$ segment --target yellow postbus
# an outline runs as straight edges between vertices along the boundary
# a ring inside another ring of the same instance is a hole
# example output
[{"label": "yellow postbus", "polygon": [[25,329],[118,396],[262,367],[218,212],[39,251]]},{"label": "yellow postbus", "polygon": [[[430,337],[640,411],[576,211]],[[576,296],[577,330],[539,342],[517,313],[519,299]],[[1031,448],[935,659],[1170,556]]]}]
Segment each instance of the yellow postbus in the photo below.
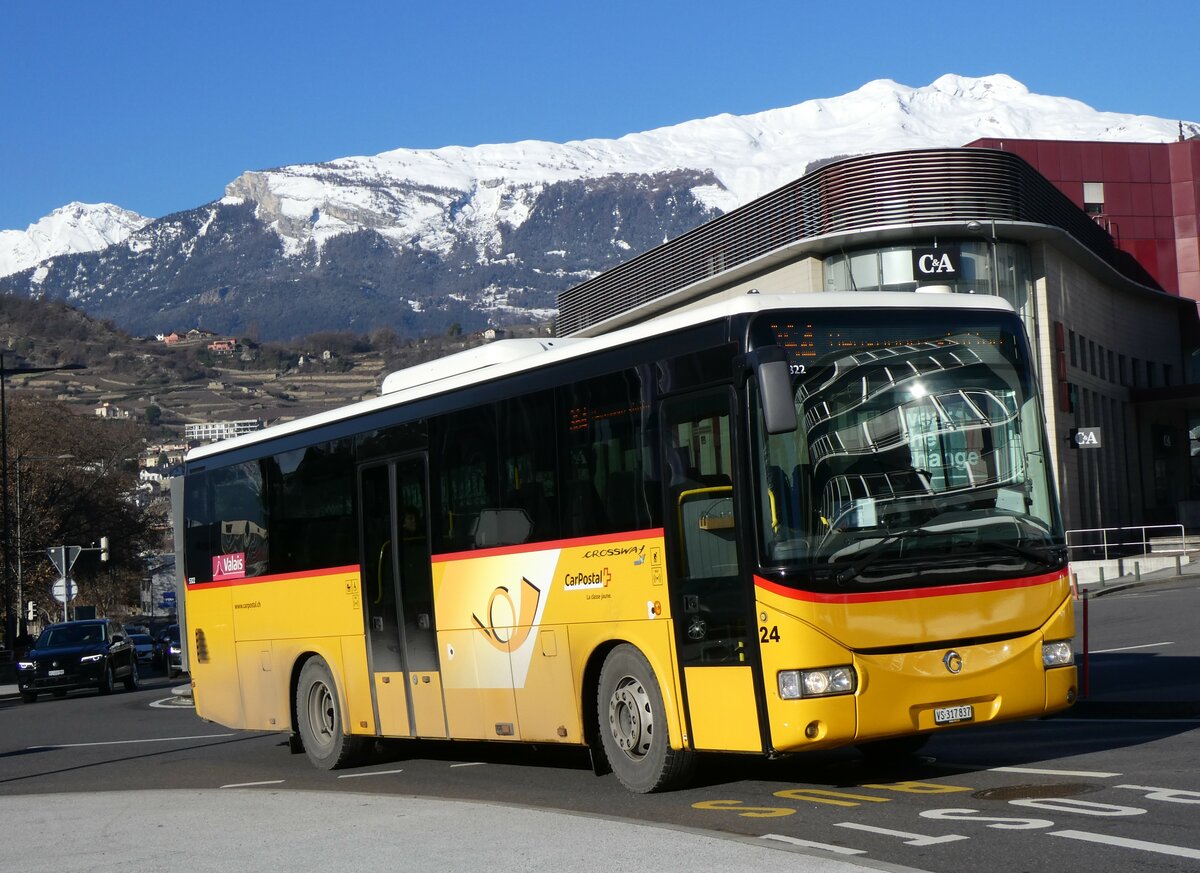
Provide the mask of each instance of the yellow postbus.
[{"label": "yellow postbus", "polygon": [[344,767],[375,738],[410,738],[575,744],[590,748],[598,773],[610,769],[633,792],[663,790],[683,783],[705,750],[773,756],[853,744],[869,752],[903,754],[936,731],[1041,716],[1074,701],[1073,618],[1063,537],[1035,374],[1020,320],[999,298],[952,295],[864,294],[751,295],[660,317],[598,337],[502,341],[391,374],[377,397],[191,451],[172,488],[188,662],[199,716],[234,728],[285,732],[318,768]]}]

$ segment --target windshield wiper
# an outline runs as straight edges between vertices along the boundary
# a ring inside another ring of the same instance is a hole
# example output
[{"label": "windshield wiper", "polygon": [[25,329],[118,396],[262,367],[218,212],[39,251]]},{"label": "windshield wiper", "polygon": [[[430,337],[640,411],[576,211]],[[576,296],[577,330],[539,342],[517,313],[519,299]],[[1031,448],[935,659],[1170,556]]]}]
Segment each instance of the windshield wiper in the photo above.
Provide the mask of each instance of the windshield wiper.
[{"label": "windshield wiper", "polygon": [[1065,564],[1065,548],[1051,545],[1043,546],[1027,546],[1015,543],[992,541],[983,541],[976,544],[983,550],[989,549],[1023,557],[1032,563],[1047,567],[1057,567]]},{"label": "windshield wiper", "polygon": [[831,579],[837,585],[843,585],[860,575],[877,562],[882,559],[887,548],[904,539],[915,539],[940,535],[940,532],[932,531],[919,528],[908,528],[888,533],[877,542],[863,549],[845,560],[845,567],[841,566],[842,562],[831,561]]},{"label": "windshield wiper", "polygon": [[1064,562],[1063,548],[1054,546],[1028,546],[1017,543],[976,539],[963,541],[963,534],[978,533],[972,530],[941,530],[918,527],[889,532],[878,541],[841,561],[831,561],[831,578],[834,584],[841,586],[858,577],[885,557],[887,548],[903,540],[913,540],[934,537],[945,537],[947,541],[945,550],[937,555],[928,556],[928,560],[936,564],[948,559],[955,562],[989,552],[1001,552],[1021,557],[1038,566],[1047,567],[1060,567]]}]

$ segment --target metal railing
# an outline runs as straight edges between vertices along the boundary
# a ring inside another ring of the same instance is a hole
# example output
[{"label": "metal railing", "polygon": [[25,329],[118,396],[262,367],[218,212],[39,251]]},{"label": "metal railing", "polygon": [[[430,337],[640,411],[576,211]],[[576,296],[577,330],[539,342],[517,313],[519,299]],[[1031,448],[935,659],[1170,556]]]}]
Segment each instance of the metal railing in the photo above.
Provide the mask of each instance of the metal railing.
[{"label": "metal railing", "polygon": [[1171,524],[1070,530],[1066,531],[1066,541],[1070,560],[1105,560],[1150,552],[1152,543],[1154,552],[1162,554],[1182,553],[1188,551],[1183,524]]}]

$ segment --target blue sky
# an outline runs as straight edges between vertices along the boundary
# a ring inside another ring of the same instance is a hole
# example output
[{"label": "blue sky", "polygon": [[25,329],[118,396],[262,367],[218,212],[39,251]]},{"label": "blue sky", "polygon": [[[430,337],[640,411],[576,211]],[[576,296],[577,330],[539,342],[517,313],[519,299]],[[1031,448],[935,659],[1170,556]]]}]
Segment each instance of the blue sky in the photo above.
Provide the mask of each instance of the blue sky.
[{"label": "blue sky", "polygon": [[1105,0],[989,4],[775,1],[735,3],[608,0],[604,3],[381,0],[258,2],[147,0],[4,0],[0,22],[0,229],[20,229],[68,201],[112,202],[154,218],[216,199],[241,171],[407,147],[420,148],[540,139],[556,141],[616,136],[726,112],[740,115],[846,93],[880,77],[919,87],[946,73],[976,76],[1007,72],[1035,92],[1078,99],[1098,109],[1200,121],[1200,2],[1173,0],[1141,5]]}]

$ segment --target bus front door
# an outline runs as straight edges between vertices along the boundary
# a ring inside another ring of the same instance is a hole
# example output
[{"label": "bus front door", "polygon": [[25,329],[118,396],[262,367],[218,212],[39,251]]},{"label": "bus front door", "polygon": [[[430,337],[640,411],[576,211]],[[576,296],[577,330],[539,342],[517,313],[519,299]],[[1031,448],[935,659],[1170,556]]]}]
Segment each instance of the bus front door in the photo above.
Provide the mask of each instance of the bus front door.
[{"label": "bus front door", "polygon": [[383,736],[446,737],[447,732],[437,655],[429,545],[426,463],[423,455],[415,455],[361,469],[363,569],[368,644],[376,718]]},{"label": "bus front door", "polygon": [[736,499],[735,430],[731,413],[733,393],[727,389],[712,390],[665,400],[662,419],[666,426],[667,516],[668,564],[674,588],[674,613],[679,660],[683,670],[693,748],[705,750],[762,751],[751,657],[747,578],[740,556],[738,526],[747,522],[735,516]]}]

